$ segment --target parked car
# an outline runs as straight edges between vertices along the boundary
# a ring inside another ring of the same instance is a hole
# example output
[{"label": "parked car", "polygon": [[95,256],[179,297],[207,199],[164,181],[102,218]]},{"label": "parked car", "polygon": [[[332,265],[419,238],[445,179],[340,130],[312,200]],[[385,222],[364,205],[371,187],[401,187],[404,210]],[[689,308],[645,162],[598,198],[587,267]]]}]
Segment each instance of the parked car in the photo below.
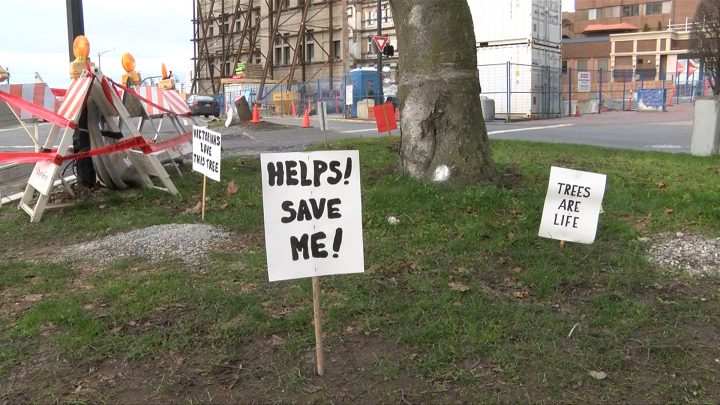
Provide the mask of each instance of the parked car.
[{"label": "parked car", "polygon": [[191,110],[192,115],[202,115],[207,118],[211,115],[219,118],[220,112],[220,107],[213,97],[209,96],[196,95],[192,95],[187,98],[186,102]]}]

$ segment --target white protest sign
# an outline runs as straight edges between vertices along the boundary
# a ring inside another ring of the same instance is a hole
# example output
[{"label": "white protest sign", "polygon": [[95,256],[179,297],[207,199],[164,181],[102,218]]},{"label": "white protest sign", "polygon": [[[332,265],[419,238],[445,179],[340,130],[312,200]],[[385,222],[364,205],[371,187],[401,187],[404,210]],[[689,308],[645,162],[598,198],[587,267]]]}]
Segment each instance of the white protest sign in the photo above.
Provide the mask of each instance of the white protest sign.
[{"label": "white protest sign", "polygon": [[555,167],[551,167],[550,178],[539,231],[539,236],[558,240],[590,244],[594,242],[597,229],[598,219],[606,184],[606,175]]},{"label": "white protest sign", "polygon": [[192,169],[216,181],[220,181],[221,155],[221,134],[217,132],[212,131],[205,127],[193,126],[192,149]]},{"label": "white protest sign", "polygon": [[362,231],[362,211],[359,167],[359,151],[325,151],[324,152],[261,154],[262,186],[266,248],[269,280],[273,281],[340,274],[364,272],[364,261]]}]

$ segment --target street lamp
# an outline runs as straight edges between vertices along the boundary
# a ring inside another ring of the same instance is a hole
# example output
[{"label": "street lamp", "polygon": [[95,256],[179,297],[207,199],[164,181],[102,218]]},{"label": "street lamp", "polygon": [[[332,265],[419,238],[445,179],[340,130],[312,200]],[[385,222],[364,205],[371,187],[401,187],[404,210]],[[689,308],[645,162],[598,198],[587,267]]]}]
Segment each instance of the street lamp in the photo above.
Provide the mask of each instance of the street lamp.
[{"label": "street lamp", "polygon": [[101,68],[101,56],[106,53],[113,52],[117,49],[114,48],[110,50],[101,51],[103,52],[98,52],[98,68]]}]

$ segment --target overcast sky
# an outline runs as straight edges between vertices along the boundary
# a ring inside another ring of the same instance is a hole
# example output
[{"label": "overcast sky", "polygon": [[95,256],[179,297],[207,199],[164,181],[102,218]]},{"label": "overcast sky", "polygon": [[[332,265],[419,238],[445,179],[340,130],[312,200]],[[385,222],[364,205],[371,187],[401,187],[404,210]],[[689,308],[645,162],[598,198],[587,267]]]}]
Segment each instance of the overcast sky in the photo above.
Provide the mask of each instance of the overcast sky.
[{"label": "overcast sky", "polygon": [[[97,0],[83,0],[85,31],[90,43],[90,59],[97,64],[99,51],[114,50],[101,55],[102,72],[118,81],[124,72],[120,62],[123,52],[130,52],[136,59],[137,69],[144,77],[161,75],[161,62],[182,80],[186,80],[192,65],[193,48],[192,41],[192,0],[125,0],[119,1]],[[61,0],[2,0],[2,22],[0,26],[0,64],[9,68],[12,83],[33,83],[33,75],[36,71],[52,87],[66,88],[69,81],[69,59],[67,37],[66,2]]]},{"label": "overcast sky", "polygon": [[[192,66],[192,0],[83,0],[85,31],[91,46],[90,57],[97,65],[99,52],[109,51],[100,58],[103,73],[118,81],[124,72],[120,63],[121,55],[125,52],[131,52],[136,59],[137,67],[144,77],[160,75],[162,62],[182,81],[186,81]],[[2,22],[0,26],[0,64],[9,68],[12,83],[31,83],[35,71],[53,87],[65,88],[69,82],[66,7],[66,2],[61,0],[2,0]],[[563,0],[563,10],[574,10],[574,0]],[[473,2],[494,0],[468,0]]]}]

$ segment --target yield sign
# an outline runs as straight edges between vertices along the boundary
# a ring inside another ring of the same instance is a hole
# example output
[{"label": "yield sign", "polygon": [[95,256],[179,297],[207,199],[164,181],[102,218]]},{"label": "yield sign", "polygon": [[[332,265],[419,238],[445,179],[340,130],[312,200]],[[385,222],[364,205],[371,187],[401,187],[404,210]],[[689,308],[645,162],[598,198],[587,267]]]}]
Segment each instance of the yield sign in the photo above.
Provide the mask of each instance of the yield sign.
[{"label": "yield sign", "polygon": [[382,53],[384,48],[388,41],[388,37],[386,36],[374,36],[373,38],[378,49],[378,53]]}]

